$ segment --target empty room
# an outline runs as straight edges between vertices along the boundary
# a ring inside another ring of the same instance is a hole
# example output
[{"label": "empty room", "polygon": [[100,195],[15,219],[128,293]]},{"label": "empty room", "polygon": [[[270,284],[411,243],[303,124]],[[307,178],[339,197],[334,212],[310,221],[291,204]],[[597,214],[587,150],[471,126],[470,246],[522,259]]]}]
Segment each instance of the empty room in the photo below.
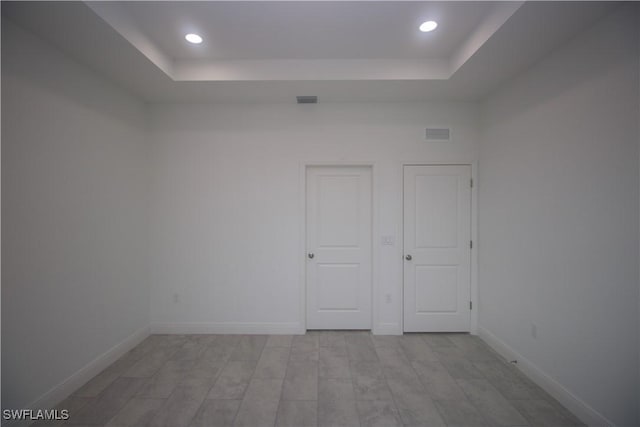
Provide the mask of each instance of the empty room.
[{"label": "empty room", "polygon": [[588,1],[236,1],[1,1],[1,425],[10,426],[203,427],[207,426],[308,427],[640,426],[640,2]]}]

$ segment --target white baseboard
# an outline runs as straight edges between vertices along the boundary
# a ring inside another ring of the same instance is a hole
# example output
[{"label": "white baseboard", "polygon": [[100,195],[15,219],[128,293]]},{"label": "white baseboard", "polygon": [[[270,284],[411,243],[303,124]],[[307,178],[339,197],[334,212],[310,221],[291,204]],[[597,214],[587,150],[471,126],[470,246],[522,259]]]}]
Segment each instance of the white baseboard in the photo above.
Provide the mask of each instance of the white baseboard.
[{"label": "white baseboard", "polygon": [[223,322],[202,323],[196,322],[185,322],[171,323],[155,322],[150,325],[151,334],[267,334],[271,335],[284,334],[305,334],[305,327],[298,322],[286,323],[287,322],[277,323]]},{"label": "white baseboard", "polygon": [[[91,379],[149,336],[149,327],[147,326],[140,329],[93,360],[38,398],[26,406],[25,409],[52,409]],[[16,421],[16,422],[1,423],[7,426],[18,427],[31,425],[32,421]]]},{"label": "white baseboard", "polygon": [[522,371],[527,377],[556,399],[583,422],[590,426],[614,426],[615,424],[609,420],[562,385],[508,345],[486,329],[480,326],[478,329],[478,336],[497,352],[508,360],[517,360],[516,367]]},{"label": "white baseboard", "polygon": [[373,333],[376,335],[402,335],[403,332],[400,323],[379,323],[375,329],[374,327]]}]

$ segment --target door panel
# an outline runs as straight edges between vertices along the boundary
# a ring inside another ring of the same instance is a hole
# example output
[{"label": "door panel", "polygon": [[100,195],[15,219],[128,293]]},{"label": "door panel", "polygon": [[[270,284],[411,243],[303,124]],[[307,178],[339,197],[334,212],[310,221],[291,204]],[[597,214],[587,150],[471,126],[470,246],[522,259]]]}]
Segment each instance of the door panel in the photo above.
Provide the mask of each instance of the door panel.
[{"label": "door panel", "polygon": [[458,279],[457,267],[444,266],[417,266],[415,269],[415,283],[416,288],[415,309],[416,313],[456,312],[458,305],[457,285]]},{"label": "door panel", "polygon": [[372,207],[371,169],[367,167],[346,167],[307,167],[306,209],[307,213],[307,254],[313,254],[312,258],[308,256],[306,273],[307,285],[307,329],[371,329],[371,268],[371,241]]},{"label": "door panel", "polygon": [[[317,309],[320,311],[343,310],[350,310],[354,311],[358,310],[359,302],[359,287],[360,277],[358,264],[318,264],[316,270],[318,275],[317,282],[320,285],[317,290]],[[339,294],[340,298],[336,298]]]},{"label": "door panel", "polygon": [[471,193],[470,189],[471,171],[468,165],[455,166],[404,166],[404,332],[441,332],[470,331],[470,281]]},{"label": "door panel", "polygon": [[318,194],[319,198],[318,205],[318,246],[323,248],[348,247],[357,247],[359,243],[358,235],[360,176],[333,176],[318,176]]},{"label": "door panel", "polygon": [[417,248],[450,247],[455,247],[457,243],[457,198],[458,176],[415,176],[415,183],[415,217],[419,219],[416,223],[415,239]]}]

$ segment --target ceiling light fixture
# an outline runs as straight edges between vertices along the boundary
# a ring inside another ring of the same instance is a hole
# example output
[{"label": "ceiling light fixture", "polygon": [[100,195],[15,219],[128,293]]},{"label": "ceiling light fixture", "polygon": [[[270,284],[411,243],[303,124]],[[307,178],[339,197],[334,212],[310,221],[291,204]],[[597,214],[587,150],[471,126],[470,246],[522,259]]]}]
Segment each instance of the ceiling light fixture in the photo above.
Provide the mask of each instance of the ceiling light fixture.
[{"label": "ceiling light fixture", "polygon": [[430,32],[436,29],[438,25],[437,22],[433,21],[426,21],[420,25],[419,30],[422,32]]},{"label": "ceiling light fixture", "polygon": [[185,39],[190,43],[195,44],[200,44],[203,42],[203,38],[199,35],[197,34],[191,33],[185,35]]}]

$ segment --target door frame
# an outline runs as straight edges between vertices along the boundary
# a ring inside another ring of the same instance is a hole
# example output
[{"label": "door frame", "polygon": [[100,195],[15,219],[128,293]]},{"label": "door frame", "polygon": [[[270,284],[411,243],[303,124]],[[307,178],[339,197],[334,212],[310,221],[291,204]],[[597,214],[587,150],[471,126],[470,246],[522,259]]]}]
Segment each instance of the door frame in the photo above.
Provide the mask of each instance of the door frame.
[{"label": "door frame", "polygon": [[431,161],[419,162],[413,161],[402,162],[399,169],[400,183],[401,182],[399,216],[401,223],[399,241],[400,242],[399,249],[401,263],[400,274],[400,282],[402,288],[400,306],[400,315],[401,333],[404,333],[404,292],[405,288],[404,273],[404,202],[404,170],[405,166],[469,166],[471,169],[471,177],[473,184],[471,191],[471,210],[470,214],[471,230],[471,239],[473,242],[473,248],[471,249],[470,270],[470,298],[473,307],[470,314],[470,334],[477,335],[478,331],[478,252],[479,245],[478,242],[477,188],[478,190],[477,169],[477,161],[463,161],[459,162],[445,161]]},{"label": "door frame", "polygon": [[299,230],[300,234],[299,251],[299,276],[301,285],[299,305],[300,315],[300,332],[304,334],[307,330],[306,300],[307,290],[306,270],[308,265],[306,256],[307,248],[307,237],[306,233],[307,215],[306,209],[307,193],[307,169],[311,167],[369,167],[371,171],[371,212],[372,216],[371,229],[371,260],[372,264],[371,279],[371,330],[373,334],[377,334],[378,324],[378,286],[379,282],[378,275],[378,249],[376,243],[380,239],[378,227],[378,191],[377,164],[373,161],[302,161],[299,165]]}]

